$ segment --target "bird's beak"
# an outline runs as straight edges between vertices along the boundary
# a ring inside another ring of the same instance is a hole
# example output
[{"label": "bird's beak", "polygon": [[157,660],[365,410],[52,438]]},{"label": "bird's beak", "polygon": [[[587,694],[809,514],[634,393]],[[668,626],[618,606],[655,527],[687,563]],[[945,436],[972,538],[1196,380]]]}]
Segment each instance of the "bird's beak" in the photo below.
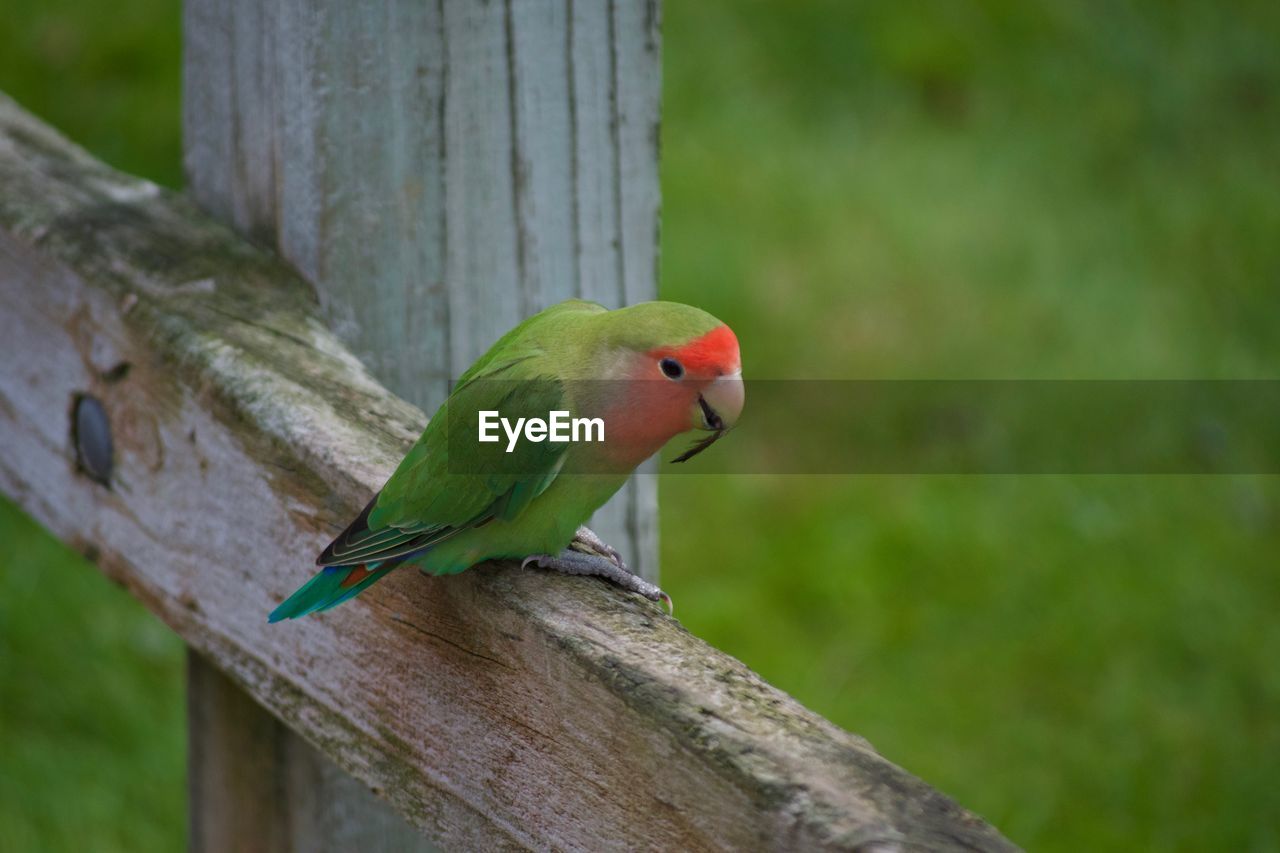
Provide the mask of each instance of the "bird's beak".
[{"label": "bird's beak", "polygon": [[744,404],[745,394],[741,375],[741,371],[721,376],[708,385],[697,398],[698,414],[698,427],[711,433],[671,461],[677,463],[684,462],[710,447],[736,423]]},{"label": "bird's beak", "polygon": [[720,376],[704,389],[699,398],[699,406],[701,411],[702,429],[724,432],[735,425],[743,409],[745,394],[741,371],[731,374]]}]

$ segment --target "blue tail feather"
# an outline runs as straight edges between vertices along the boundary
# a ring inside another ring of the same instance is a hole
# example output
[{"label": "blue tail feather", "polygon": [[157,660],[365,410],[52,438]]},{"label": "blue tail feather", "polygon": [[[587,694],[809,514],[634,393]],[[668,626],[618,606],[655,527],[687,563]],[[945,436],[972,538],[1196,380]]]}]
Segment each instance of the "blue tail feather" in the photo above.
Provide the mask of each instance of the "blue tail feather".
[{"label": "blue tail feather", "polygon": [[[267,618],[270,623],[296,618],[315,612],[323,611],[349,600],[362,592],[382,577],[400,561],[385,564],[379,563],[351,566],[329,566],[324,568],[277,607]],[[342,587],[352,572],[357,570],[368,571],[369,575],[348,587]]]}]

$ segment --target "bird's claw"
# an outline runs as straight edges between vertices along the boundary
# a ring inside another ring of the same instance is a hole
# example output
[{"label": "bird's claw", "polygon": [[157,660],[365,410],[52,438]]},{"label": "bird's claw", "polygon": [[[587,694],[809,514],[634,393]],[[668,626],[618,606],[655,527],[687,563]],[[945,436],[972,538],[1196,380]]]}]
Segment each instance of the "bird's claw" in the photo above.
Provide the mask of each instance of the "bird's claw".
[{"label": "bird's claw", "polygon": [[600,538],[596,533],[583,524],[577,530],[574,537],[569,546],[573,550],[583,553],[601,556],[610,560],[624,570],[631,572],[619,552]]},{"label": "bird's claw", "polygon": [[652,601],[663,603],[671,615],[674,611],[674,605],[670,596],[655,585],[630,572],[623,564],[603,554],[584,552],[570,547],[558,555],[540,554],[527,556],[521,560],[521,568],[526,569],[531,565],[572,575],[591,575],[603,578],[626,590],[637,593]]}]

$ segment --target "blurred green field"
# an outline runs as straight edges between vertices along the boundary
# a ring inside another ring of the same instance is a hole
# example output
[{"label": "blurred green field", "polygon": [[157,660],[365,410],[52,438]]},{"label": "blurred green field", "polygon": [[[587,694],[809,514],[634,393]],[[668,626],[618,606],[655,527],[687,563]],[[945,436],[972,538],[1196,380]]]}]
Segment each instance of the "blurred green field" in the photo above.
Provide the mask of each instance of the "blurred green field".
[{"label": "blurred green field", "polygon": [[[1280,7],[1273,2],[1061,2],[895,3],[670,0],[665,9],[663,296],[700,304],[737,328],[750,377],[899,378],[1277,378],[1280,340]],[[1280,481],[1274,477],[673,477],[662,481],[663,578],[687,626],[994,822],[1015,841],[1034,850],[1280,850]],[[0,519],[0,822],[15,849],[166,850],[184,843],[181,647],[139,607],[4,504]],[[116,166],[179,185],[177,3],[139,0],[97,6],[60,0],[11,0],[0,21],[0,87]]]}]

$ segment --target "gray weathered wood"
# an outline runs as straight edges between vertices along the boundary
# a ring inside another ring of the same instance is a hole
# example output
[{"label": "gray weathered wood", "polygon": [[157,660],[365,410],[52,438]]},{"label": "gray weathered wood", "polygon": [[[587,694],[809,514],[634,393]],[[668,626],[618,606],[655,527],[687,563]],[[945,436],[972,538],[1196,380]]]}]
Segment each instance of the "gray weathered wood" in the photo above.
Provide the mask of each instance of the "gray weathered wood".
[{"label": "gray weathered wood", "polygon": [[290,850],[283,800],[289,793],[279,785],[276,769],[279,764],[279,736],[284,725],[261,709],[248,695],[233,686],[216,668],[192,652],[188,652],[188,764],[189,824],[188,849],[194,853],[235,850],[250,853]]},{"label": "gray weathered wood", "polygon": [[[652,604],[596,581],[488,564],[451,578],[394,575],[360,598],[322,616],[269,627],[266,612],[311,572],[310,559],[391,470],[424,422],[422,412],[386,392],[325,328],[303,280],[199,213],[187,200],[112,172],[0,97],[0,424],[0,488],[128,589],[249,695],[445,848],[1003,850],[1011,846],[978,818],[688,633]],[[77,472],[68,427],[70,402],[77,392],[100,397],[113,426],[117,466],[109,489]]]},{"label": "gray weathered wood", "polygon": [[430,849],[424,839],[383,801],[270,714],[199,654],[188,652],[190,848],[194,853],[306,851],[310,853],[336,853]]},{"label": "gray weathered wood", "polygon": [[[505,330],[542,307],[576,294],[614,305],[653,298],[656,292],[657,140],[636,137],[629,128],[657,123],[659,83],[656,10],[642,17],[634,0],[578,4],[597,26],[588,40],[574,39],[573,0],[482,2],[475,0],[283,0],[186,0],[184,71],[186,169],[193,198],[243,233],[280,251],[314,283],[331,326],[378,378],[398,394],[430,411],[442,400],[449,383]],[[597,529],[649,578],[657,578],[656,482],[648,475],[634,480],[593,519]],[[599,81],[572,77],[578,52],[591,55],[603,73]],[[574,88],[581,83],[604,95],[579,106]],[[624,190],[603,207],[594,194],[601,185]],[[580,261],[612,252],[611,264],[580,270]],[[305,749],[281,750],[282,761]]]},{"label": "gray weathered wood", "polygon": [[[535,311],[574,295],[614,306],[656,298],[661,14],[656,0],[293,0],[186,0],[183,130],[190,192],[202,206],[262,244],[275,247],[315,285],[329,324],[377,378],[401,396],[431,412],[458,375],[501,334]],[[647,577],[657,577],[656,485],[650,465],[597,514],[592,526]]]}]

